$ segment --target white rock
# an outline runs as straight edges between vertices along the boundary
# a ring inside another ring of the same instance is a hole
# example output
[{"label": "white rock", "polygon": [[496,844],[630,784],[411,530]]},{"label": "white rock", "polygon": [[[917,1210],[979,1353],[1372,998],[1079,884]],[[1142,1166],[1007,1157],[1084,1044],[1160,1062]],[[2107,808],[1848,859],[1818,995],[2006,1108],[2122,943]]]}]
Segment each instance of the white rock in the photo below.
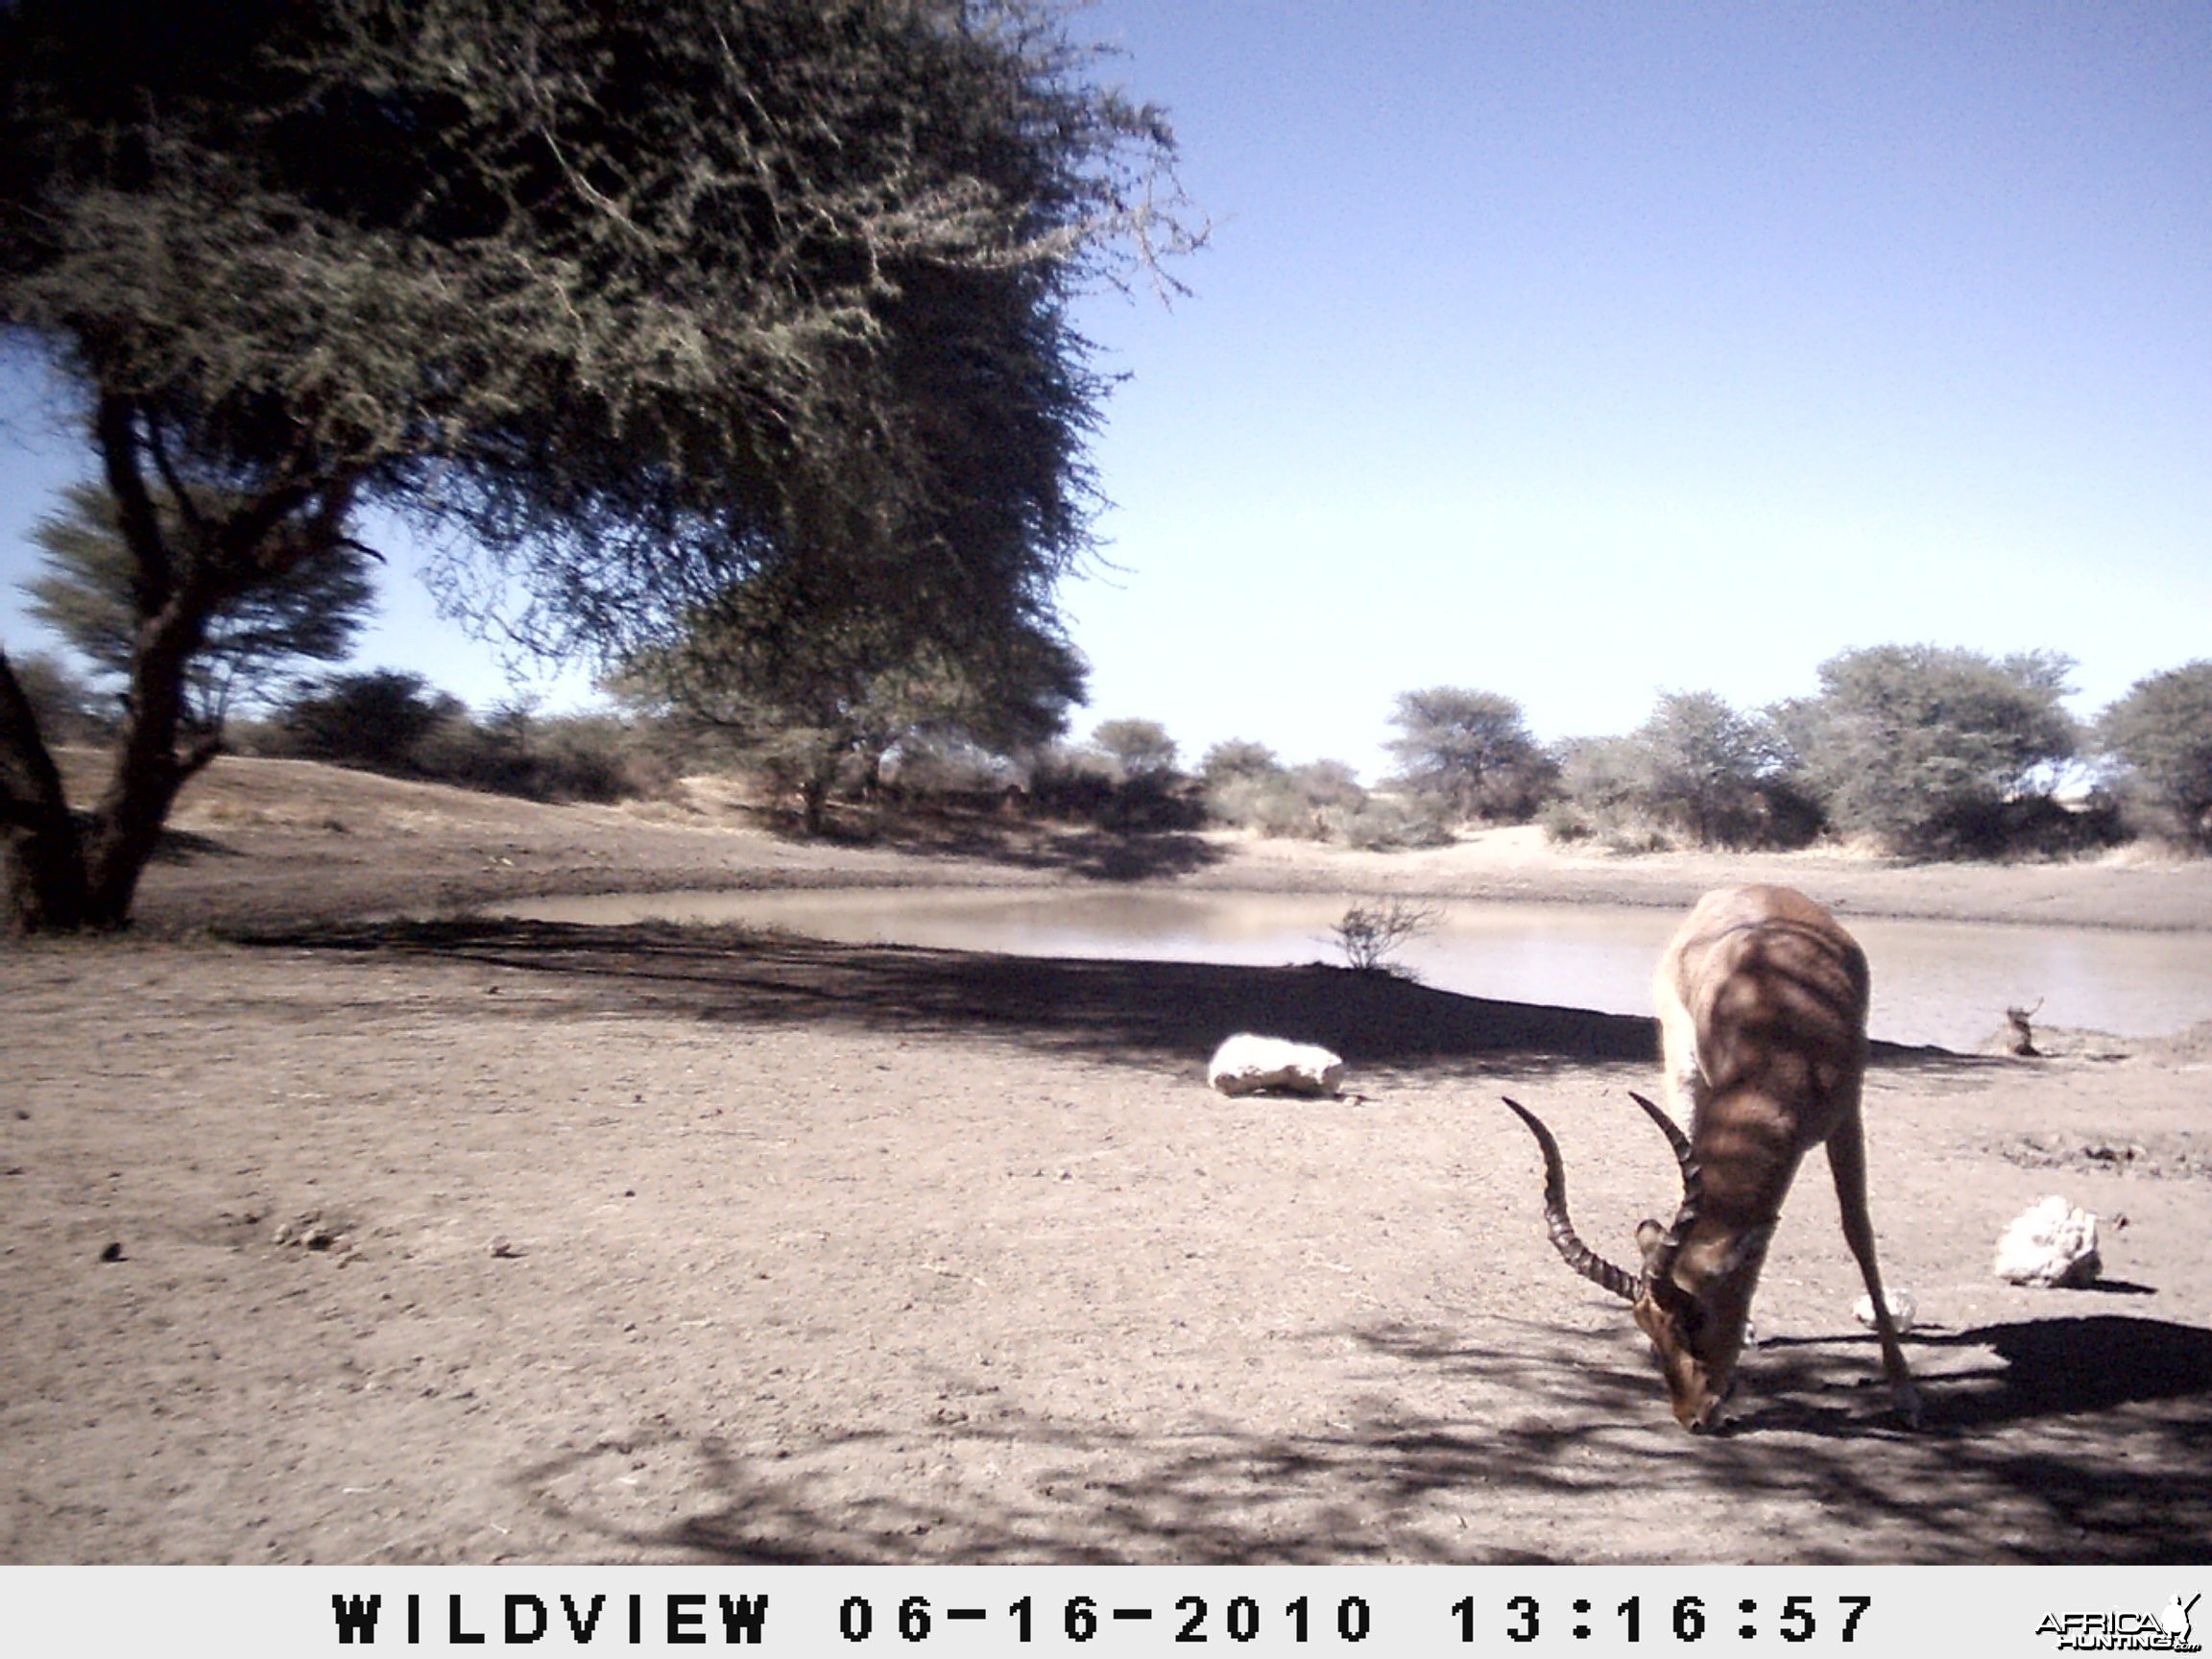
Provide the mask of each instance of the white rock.
[{"label": "white rock", "polygon": [[1271,1091],[1310,1095],[1335,1094],[1343,1067],[1341,1058],[1323,1047],[1241,1032],[1223,1041],[1209,1065],[1209,1083],[1217,1091],[1234,1095]]},{"label": "white rock", "polygon": [[1998,1243],[1992,1267],[1996,1276],[2012,1284],[2056,1286],[2083,1286],[2095,1281],[2101,1272],[2096,1215],[2069,1204],[2063,1196],[2048,1195],[2009,1225]]},{"label": "white rock", "polygon": [[[1909,1291],[1885,1287],[1885,1297],[1893,1326],[1901,1333],[1914,1328],[1916,1306],[1914,1300]],[[1853,1316],[1863,1327],[1873,1329],[1877,1326],[1871,1295],[1862,1295],[1854,1307]]]}]

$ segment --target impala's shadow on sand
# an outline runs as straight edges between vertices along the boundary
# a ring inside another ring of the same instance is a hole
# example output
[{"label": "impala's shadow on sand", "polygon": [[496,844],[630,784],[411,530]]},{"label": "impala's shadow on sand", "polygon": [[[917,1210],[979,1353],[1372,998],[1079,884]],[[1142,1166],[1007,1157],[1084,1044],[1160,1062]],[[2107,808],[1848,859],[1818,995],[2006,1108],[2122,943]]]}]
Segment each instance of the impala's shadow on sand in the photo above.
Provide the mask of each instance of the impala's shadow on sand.
[{"label": "impala's shadow on sand", "polygon": [[[246,943],[347,952],[396,952],[530,974],[570,988],[577,1006],[595,1012],[681,1013],[741,1023],[842,1021],[881,1028],[1006,1035],[1046,1046],[1124,1058],[1139,1055],[1202,1061],[1225,1036],[1245,1029],[1325,1045],[1357,1066],[1521,1055],[1577,1061],[1657,1062],[1657,1027],[1651,1019],[1479,998],[1437,990],[1388,974],[1322,965],[1272,968],[1196,963],[1029,957],[909,947],[848,945],[729,927],[639,924],[607,926],[474,918],[449,921],[383,923],[245,937]],[[1994,1062],[1877,1044],[1876,1063],[1977,1067]]]},{"label": "impala's shadow on sand", "polygon": [[[1446,1393],[1463,1406],[1446,1418],[1378,1403],[1323,1431],[1259,1432],[1231,1420],[1147,1433],[1106,1423],[1038,1419],[1009,1406],[948,1429],[919,1422],[835,1430],[761,1454],[661,1425],[545,1461],[516,1476],[525,1500],[627,1551],[730,1562],[1288,1562],[1712,1560],[1694,1517],[1714,1507],[1762,1516],[1760,1560],[1817,1562],[2199,1562],[2212,1511],[2212,1444],[2206,1434],[2212,1332],[2100,1316],[1990,1327],[1920,1346],[1956,1350],[1967,1366],[1926,1378],[1940,1420],[1931,1432],[1905,1433],[1885,1418],[1886,1390],[1857,1386],[1867,1360],[1855,1343],[1795,1345],[1783,1374],[1759,1367],[1772,1421],[1748,1432],[1690,1438],[1673,1426],[1657,1377],[1634,1345],[1519,1321],[1485,1320],[1479,1337],[1393,1323],[1343,1333],[1382,1373],[1373,1402]],[[613,1474],[673,1458],[693,1500],[680,1521],[640,1527],[608,1497]],[[838,1471],[912,1459],[924,1441],[939,1479],[882,1491],[838,1478]]]},{"label": "impala's shadow on sand", "polygon": [[[1927,1404],[1926,1429],[1937,1434],[1998,1429],[2040,1419],[2154,1404],[2195,1405],[2212,1426],[2212,1331],[2150,1319],[2098,1314],[1984,1327],[1952,1334],[1910,1333],[1905,1340]],[[1864,1354],[1869,1387],[1877,1381],[1873,1335],[1840,1339],[1779,1338],[1761,1344],[1747,1362],[1761,1378],[1762,1404],[1738,1412],[1732,1427],[1737,1433],[1782,1429],[1817,1434],[1846,1432],[1844,1413],[1809,1398],[1832,1387],[1826,1357],[1839,1353]]]},{"label": "impala's shadow on sand", "polygon": [[2099,1314],[1985,1327],[1934,1339],[1931,1343],[1962,1350],[1987,1349],[1994,1359],[1968,1370],[1946,1372],[1943,1424],[1965,1430],[2000,1427],[2013,1422],[2079,1412],[2103,1412],[2142,1403],[2195,1403],[2201,1424],[2212,1421],[2212,1332],[2157,1320]]}]

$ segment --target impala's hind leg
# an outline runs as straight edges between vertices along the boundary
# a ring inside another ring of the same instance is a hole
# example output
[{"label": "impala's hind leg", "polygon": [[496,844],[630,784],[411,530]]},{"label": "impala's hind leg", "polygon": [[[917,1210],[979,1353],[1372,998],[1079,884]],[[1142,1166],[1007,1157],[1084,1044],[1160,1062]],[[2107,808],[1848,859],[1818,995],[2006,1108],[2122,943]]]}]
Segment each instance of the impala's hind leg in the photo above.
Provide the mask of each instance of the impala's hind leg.
[{"label": "impala's hind leg", "polygon": [[1837,1190],[1846,1241],[1860,1267],[1872,1304],[1884,1361],[1897,1413],[1909,1429],[1920,1427],[1922,1404],[1911,1378],[1885,1294],[1876,1259],[1874,1235],[1867,1209],[1863,1136],[1858,1104],[1855,1098],[1827,1142],[1828,1157]]}]

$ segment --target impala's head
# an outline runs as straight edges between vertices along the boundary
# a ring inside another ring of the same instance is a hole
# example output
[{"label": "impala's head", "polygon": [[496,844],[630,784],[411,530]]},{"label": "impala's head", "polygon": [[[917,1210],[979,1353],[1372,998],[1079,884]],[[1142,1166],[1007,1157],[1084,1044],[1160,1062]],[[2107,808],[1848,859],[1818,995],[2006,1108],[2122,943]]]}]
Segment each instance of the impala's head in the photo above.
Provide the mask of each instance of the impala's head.
[{"label": "impala's head", "polygon": [[1701,1238],[1683,1244],[1694,1212],[1666,1230],[1653,1220],[1643,1221],[1636,1234],[1646,1265],[1631,1300],[1634,1318],[1651,1341],[1669,1389],[1674,1414],[1683,1427],[1696,1432],[1712,1428],[1731,1392],[1748,1321],[1750,1304],[1771,1228],[1762,1228],[1710,1251]]},{"label": "impala's head", "polygon": [[1642,1095],[1631,1095],[1663,1130],[1676,1153],[1684,1185],[1683,1200],[1671,1226],[1647,1218],[1636,1231],[1643,1270],[1632,1276],[1582,1244],[1568,1216],[1562,1161],[1555,1141],[1538,1118],[1511,1099],[1505,1101],[1536,1135],[1546,1166],[1545,1214],[1552,1243],[1575,1271],[1629,1302],[1635,1319],[1653,1345],[1678,1423],[1695,1432],[1711,1428],[1733,1387],[1752,1294],[1771,1227],[1762,1227],[1735,1239],[1709,1239],[1695,1235],[1702,1196],[1702,1176],[1686,1137],[1666,1114]]}]

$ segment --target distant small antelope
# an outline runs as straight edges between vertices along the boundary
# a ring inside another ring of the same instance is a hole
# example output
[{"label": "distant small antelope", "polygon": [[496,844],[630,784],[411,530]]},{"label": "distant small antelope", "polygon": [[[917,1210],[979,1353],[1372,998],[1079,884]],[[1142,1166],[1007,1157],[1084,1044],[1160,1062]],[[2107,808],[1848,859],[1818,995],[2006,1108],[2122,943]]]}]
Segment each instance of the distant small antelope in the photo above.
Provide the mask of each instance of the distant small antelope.
[{"label": "distant small antelope", "polygon": [[[1846,1238],[1871,1299],[1895,1409],[1909,1427],[1918,1428],[1921,1409],[1880,1280],[1866,1201],[1861,1091],[1867,1051],[1868,971],[1863,951],[1828,911],[1797,892],[1770,885],[1712,892],[1699,901],[1665,950],[1653,978],[1671,1116],[1639,1094],[1631,1096],[1665,1133],[1679,1162],[1685,1193],[1671,1226],[1646,1219],[1636,1231],[1644,1267],[1634,1276],[1593,1253],[1575,1235],[1568,1214],[1560,1150],[1543,1122],[1516,1101],[1505,1100],[1536,1136],[1546,1165],[1545,1214],[1552,1243],[1575,1271],[1626,1300],[1657,1354],[1677,1420],[1693,1432],[1710,1429],[1733,1386],[1752,1298],[1776,1221],[1800,1161],[1814,1146],[1826,1145]],[[1677,1127],[1687,1106],[1689,1134]]]}]

